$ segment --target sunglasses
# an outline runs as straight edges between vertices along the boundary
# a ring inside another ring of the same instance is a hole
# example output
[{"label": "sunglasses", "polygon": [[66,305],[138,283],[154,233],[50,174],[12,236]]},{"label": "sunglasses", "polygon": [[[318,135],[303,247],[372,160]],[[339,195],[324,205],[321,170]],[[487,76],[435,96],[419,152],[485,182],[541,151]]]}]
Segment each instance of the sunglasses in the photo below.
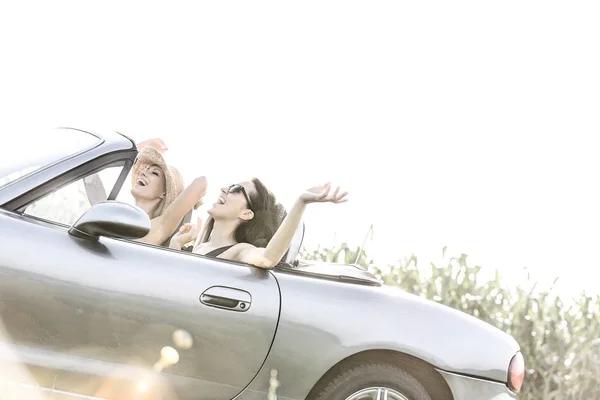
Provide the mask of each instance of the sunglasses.
[{"label": "sunglasses", "polygon": [[230,193],[238,193],[242,192],[247,202],[248,206],[248,208],[252,211],[253,211],[252,207],[252,203],[245,189],[242,185],[238,184],[233,184],[229,186],[228,191]]}]

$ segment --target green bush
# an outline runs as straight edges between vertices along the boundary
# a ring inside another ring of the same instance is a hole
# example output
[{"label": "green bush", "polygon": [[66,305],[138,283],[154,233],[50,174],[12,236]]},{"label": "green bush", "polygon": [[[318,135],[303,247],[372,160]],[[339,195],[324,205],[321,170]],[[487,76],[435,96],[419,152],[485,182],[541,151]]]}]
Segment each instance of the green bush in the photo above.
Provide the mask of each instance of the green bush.
[{"label": "green bush", "polygon": [[[398,287],[408,292],[433,300],[475,316],[495,326],[513,336],[520,345],[525,359],[527,371],[525,382],[519,398],[523,400],[587,400],[600,399],[600,296],[593,298],[584,294],[574,299],[564,300],[550,289],[538,292],[528,276],[526,282],[508,287],[496,271],[495,278],[482,280],[480,266],[468,266],[466,254],[444,260],[444,265],[432,265],[428,269],[417,265],[418,257],[412,256],[382,269],[375,266],[365,253],[361,252],[358,263],[380,278],[385,284]],[[320,248],[310,251],[303,249],[303,259],[322,261],[352,263],[356,261],[359,248],[351,249],[345,244],[331,248]]]}]

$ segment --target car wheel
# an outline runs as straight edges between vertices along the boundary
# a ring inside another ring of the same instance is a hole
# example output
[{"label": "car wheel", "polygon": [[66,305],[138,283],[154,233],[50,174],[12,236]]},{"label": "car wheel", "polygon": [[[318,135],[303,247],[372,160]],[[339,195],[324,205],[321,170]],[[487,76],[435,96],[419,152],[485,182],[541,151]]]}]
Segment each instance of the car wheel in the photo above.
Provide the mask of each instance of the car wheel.
[{"label": "car wheel", "polygon": [[312,400],[432,400],[425,387],[411,375],[397,366],[383,363],[372,363],[352,367],[340,371]]}]

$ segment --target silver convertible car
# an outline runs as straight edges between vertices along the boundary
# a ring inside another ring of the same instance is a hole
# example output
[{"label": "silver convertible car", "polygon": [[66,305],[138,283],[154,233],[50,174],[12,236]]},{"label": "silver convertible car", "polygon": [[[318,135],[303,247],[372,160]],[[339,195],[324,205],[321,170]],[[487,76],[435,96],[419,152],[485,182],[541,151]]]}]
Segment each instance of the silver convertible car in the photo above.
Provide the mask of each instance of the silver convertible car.
[{"label": "silver convertible car", "polygon": [[[511,336],[467,314],[382,284],[373,274],[352,265],[310,263],[298,258],[305,228],[302,224],[281,264],[270,270],[133,241],[147,234],[150,223],[145,213],[125,200],[129,190],[123,189],[138,152],[134,141],[118,133],[61,128],[19,136],[14,144],[0,151],[0,393],[22,393],[13,398],[68,399],[152,399],[273,400],[272,373],[277,372],[276,397],[281,400],[515,400],[524,379],[524,361],[518,344]],[[108,189],[104,201],[91,202],[85,184],[99,178]]]}]

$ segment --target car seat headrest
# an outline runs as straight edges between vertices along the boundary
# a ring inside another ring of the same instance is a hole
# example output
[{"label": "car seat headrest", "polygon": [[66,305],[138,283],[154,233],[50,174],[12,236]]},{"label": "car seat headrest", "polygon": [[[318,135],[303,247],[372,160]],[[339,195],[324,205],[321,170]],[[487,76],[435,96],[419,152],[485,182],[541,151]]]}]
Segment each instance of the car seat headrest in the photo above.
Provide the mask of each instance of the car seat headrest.
[{"label": "car seat headrest", "polygon": [[304,221],[301,221],[295,233],[289,248],[284,256],[281,261],[288,264],[293,265],[297,258],[300,252],[303,241],[305,229]]}]

